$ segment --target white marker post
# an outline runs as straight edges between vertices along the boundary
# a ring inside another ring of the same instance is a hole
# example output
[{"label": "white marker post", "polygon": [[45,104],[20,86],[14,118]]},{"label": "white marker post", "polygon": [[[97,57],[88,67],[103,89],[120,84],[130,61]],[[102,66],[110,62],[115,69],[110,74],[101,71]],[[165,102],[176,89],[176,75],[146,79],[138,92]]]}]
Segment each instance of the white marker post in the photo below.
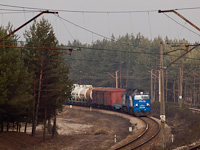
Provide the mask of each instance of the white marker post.
[{"label": "white marker post", "polygon": [[70,105],[70,108],[72,108],[72,105]]},{"label": "white marker post", "polygon": [[116,133],[114,137],[114,142],[116,143],[117,142],[116,137]]},{"label": "white marker post", "polygon": [[129,132],[132,132],[132,127],[129,127]]}]

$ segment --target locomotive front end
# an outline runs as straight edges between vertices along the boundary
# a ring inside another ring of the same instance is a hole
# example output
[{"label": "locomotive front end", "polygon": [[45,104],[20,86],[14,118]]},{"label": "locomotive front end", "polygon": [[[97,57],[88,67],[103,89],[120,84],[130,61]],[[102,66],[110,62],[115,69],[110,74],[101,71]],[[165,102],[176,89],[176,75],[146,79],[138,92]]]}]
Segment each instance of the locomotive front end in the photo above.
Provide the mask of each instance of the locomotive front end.
[{"label": "locomotive front end", "polygon": [[142,91],[141,93],[133,96],[134,113],[138,116],[148,116],[146,115],[150,114],[151,110],[150,95],[148,94],[144,94]]}]

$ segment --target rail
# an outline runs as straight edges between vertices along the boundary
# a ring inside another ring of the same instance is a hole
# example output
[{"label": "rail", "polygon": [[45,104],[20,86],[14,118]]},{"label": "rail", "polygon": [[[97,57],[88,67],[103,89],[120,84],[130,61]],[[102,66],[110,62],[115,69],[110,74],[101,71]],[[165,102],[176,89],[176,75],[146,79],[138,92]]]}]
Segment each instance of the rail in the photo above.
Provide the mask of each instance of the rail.
[{"label": "rail", "polygon": [[115,149],[116,150],[124,149],[124,148],[128,146],[134,142],[138,140],[147,132],[149,128],[149,124],[143,119],[139,118],[146,124],[146,127],[144,131],[136,138],[121,146]]},{"label": "rail", "polygon": [[149,117],[145,117],[151,120],[156,123],[156,124],[158,127],[158,128],[155,134],[149,138],[144,142],[138,145],[133,148],[130,148],[133,150],[138,148],[144,145],[156,137],[160,131],[161,128],[159,123],[153,119]]},{"label": "rail", "polygon": [[200,109],[194,108],[189,108],[189,110],[196,112],[200,112]]},{"label": "rail", "polygon": [[[161,128],[159,123],[153,119],[149,117],[139,117],[146,125],[146,126],[143,132],[135,138],[131,140],[130,140],[127,142],[116,148],[114,149],[116,150],[125,149],[129,149],[133,150],[141,147],[156,137],[160,131],[160,127]],[[153,127],[155,127],[156,124],[157,126],[157,128],[153,135],[151,133],[147,133],[150,132]],[[151,121],[154,122],[154,125],[149,125],[151,124],[153,124],[149,122]],[[145,136],[146,135],[149,137],[147,139]],[[81,106],[84,107],[88,107],[86,106]],[[148,135],[146,134],[150,134],[151,135]],[[130,113],[129,115],[131,115]],[[143,138],[145,139],[142,139]],[[142,141],[139,141],[140,140]]]},{"label": "rail", "polygon": [[193,146],[188,149],[190,150],[196,150],[200,149],[200,143],[199,145]]}]

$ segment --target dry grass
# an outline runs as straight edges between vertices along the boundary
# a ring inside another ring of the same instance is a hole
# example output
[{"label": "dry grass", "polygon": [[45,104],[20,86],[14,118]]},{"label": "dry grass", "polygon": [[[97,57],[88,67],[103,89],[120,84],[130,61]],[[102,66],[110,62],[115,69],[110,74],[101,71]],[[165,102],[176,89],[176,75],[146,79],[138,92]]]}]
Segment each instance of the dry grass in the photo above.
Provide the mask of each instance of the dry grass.
[{"label": "dry grass", "polygon": [[[196,114],[188,110],[186,106],[185,106],[181,109],[177,108],[179,107],[174,107],[174,104],[168,104],[170,103],[166,104],[166,122],[172,129],[172,134],[174,134],[175,139],[173,143],[171,143],[171,142],[167,144],[168,149],[170,149],[181,146],[186,145],[187,145],[200,139],[200,116],[199,114]],[[159,111],[160,113],[159,103],[156,103],[152,104],[152,115],[158,118],[159,118]]]}]

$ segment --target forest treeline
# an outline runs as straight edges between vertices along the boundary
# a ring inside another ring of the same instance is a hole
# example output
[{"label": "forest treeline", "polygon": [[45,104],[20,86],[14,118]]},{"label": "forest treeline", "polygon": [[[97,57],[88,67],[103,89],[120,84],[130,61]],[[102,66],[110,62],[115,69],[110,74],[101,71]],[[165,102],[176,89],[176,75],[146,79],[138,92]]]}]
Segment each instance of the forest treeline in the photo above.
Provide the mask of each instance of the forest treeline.
[{"label": "forest treeline", "polygon": [[[116,84],[115,75],[118,70],[118,79],[119,87],[124,88],[137,88],[151,91],[151,69],[153,74],[152,77],[153,91],[152,100],[158,100],[158,80],[160,64],[160,42],[164,42],[164,67],[168,66],[168,65],[187,51],[193,48],[189,42],[184,39],[180,40],[170,40],[172,39],[158,37],[151,40],[138,33],[137,35],[127,34],[125,36],[121,36],[117,38],[113,36],[111,40],[107,40],[105,39],[96,41],[91,44],[83,44],[77,40],[69,42],[67,46],[81,48],[81,51],[76,51],[70,56],[65,56],[65,60],[70,67],[70,71],[69,76],[73,79],[75,83],[82,84],[90,84],[94,86],[115,87]],[[199,103],[200,93],[199,79],[200,75],[199,66],[200,62],[200,48],[197,46],[196,48],[165,70],[165,97],[166,101],[177,102],[180,95],[181,84],[183,93],[182,96],[185,103],[190,103],[194,104]],[[182,73],[183,78],[180,78],[180,69]],[[197,42],[192,44],[198,44]]]},{"label": "forest treeline", "polygon": [[[119,86],[121,88],[135,88],[144,89],[150,91],[151,71],[153,72],[153,93],[152,97],[158,101],[158,75],[160,59],[160,42],[164,41],[164,66],[166,66],[186,51],[193,47],[185,45],[190,43],[185,40],[171,40],[167,38],[163,39],[160,37],[150,40],[139,33],[137,35],[127,34],[123,36],[117,37],[112,36],[110,40],[106,39],[94,41],[90,44],[84,44],[76,40],[70,42],[66,45],[60,44],[56,37],[53,29],[50,23],[44,18],[38,22],[34,21],[28,30],[25,31],[24,36],[26,42],[18,42],[19,37],[16,33],[3,41],[0,45],[10,46],[12,47],[1,47],[0,64],[0,121],[1,131],[14,129],[16,125],[19,132],[21,124],[25,125],[25,131],[28,123],[32,123],[32,134],[34,137],[36,127],[39,123],[44,125],[44,138],[45,138],[46,127],[53,137],[56,132],[56,114],[61,110],[65,100],[70,98],[71,88],[73,83],[86,84],[103,87],[115,87],[115,75],[117,71]],[[165,95],[167,101],[177,102],[181,84],[183,88],[183,96],[184,102],[195,104],[199,103],[200,94],[199,77],[199,61],[200,59],[199,46],[189,53],[183,58],[178,61],[178,64],[174,64],[165,70]],[[65,47],[73,49],[79,48],[82,50],[73,50],[71,55],[58,54],[63,51],[48,49],[39,49],[42,47],[50,47],[52,48]],[[0,27],[0,37],[1,39],[13,30],[12,25],[8,24],[8,27]],[[180,75],[183,76],[183,82],[180,82]],[[25,48],[15,48],[20,45]],[[51,125],[53,119],[53,128]],[[183,74],[179,72],[183,70]],[[28,47],[32,47],[30,50]]]},{"label": "forest treeline", "polygon": [[[46,127],[48,127],[48,132],[55,136],[56,130],[56,116],[58,112],[62,110],[62,106],[65,100],[70,97],[71,93],[72,80],[69,79],[68,75],[69,71],[69,67],[64,63],[62,55],[54,55],[59,52],[58,50],[42,49],[42,47],[47,47],[54,48],[58,47],[58,41],[55,36],[54,30],[49,22],[43,18],[43,19],[38,22],[34,21],[28,30],[24,32],[25,43],[19,43],[17,34],[11,36],[0,44],[12,47],[2,47],[0,53],[0,75],[0,117],[1,131],[6,131],[17,129],[18,132],[22,123],[25,127],[25,133],[28,122],[32,124],[32,135],[35,136],[37,125],[42,123],[44,126],[44,131],[43,136],[45,139]],[[1,27],[0,30],[1,39],[13,30],[13,28],[9,23],[7,27]],[[27,48],[15,48],[20,45]],[[26,49],[31,46],[33,48]],[[52,120],[54,121],[52,126]]]}]

